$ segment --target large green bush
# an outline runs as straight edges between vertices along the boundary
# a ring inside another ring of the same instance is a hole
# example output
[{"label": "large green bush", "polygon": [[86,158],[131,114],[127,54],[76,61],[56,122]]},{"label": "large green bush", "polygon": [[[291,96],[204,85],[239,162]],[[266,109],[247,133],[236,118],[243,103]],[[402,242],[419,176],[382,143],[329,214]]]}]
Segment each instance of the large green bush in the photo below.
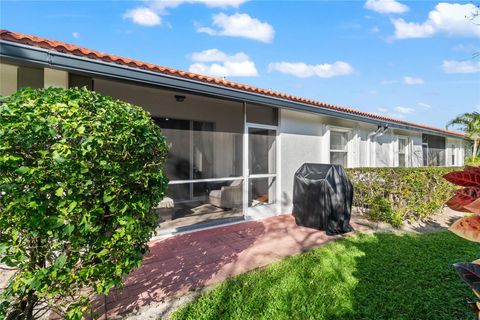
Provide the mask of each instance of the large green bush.
[{"label": "large green bush", "polygon": [[371,220],[388,222],[397,227],[407,220],[417,220],[429,217],[442,207],[451,196],[455,187],[442,178],[443,175],[456,169],[445,167],[418,167],[414,168],[369,168],[347,169],[348,174],[354,186],[354,194],[353,205],[366,209],[366,213]]},{"label": "large green bush", "polygon": [[34,90],[27,88],[7,97],[0,106],[0,262],[18,269],[0,299],[0,317],[28,319],[44,309],[50,309],[69,318],[80,318],[82,313],[89,312],[89,298],[94,293],[108,293],[113,286],[121,285],[122,277],[140,265],[149,239],[158,223],[158,218],[150,209],[163,198],[167,182],[162,170],[166,155],[166,143],[161,131],[152,121],[148,113],[138,107],[83,89],[44,89]]}]

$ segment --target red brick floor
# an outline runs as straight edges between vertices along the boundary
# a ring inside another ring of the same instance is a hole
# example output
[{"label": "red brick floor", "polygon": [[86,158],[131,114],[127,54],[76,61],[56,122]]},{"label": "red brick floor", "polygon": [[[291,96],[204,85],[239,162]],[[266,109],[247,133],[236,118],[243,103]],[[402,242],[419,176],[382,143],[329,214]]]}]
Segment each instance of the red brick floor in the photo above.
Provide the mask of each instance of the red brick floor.
[{"label": "red brick floor", "polygon": [[[324,244],[341,236],[328,236],[322,231],[297,226],[292,215],[282,215],[256,221],[251,221],[195,232],[152,241],[149,245],[151,250],[145,257],[142,266],[130,274],[125,280],[123,289],[114,291],[106,299],[102,298],[95,301],[94,306],[99,316],[105,315],[105,310],[109,318],[129,313],[153,302],[159,302],[183,295],[189,291],[220,282],[230,277],[264,266],[281,259]],[[366,228],[352,224],[356,231]]]}]

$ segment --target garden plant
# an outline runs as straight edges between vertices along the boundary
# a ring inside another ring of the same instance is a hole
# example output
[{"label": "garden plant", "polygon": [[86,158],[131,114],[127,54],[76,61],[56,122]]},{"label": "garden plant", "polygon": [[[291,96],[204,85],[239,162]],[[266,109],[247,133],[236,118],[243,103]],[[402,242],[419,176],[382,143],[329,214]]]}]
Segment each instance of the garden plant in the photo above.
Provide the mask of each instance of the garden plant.
[{"label": "garden plant", "polygon": [[57,88],[35,89],[25,88],[4,99],[0,106],[0,262],[17,270],[0,297],[0,319],[36,319],[50,310],[65,318],[78,319],[91,312],[90,301],[95,294],[106,294],[115,286],[121,286],[123,277],[141,264],[143,254],[148,250],[147,243],[158,224],[158,218],[151,210],[164,196],[167,180],[162,171],[167,149],[165,138],[146,112],[139,107],[103,96],[84,88],[61,89]]},{"label": "garden plant", "polygon": [[[462,186],[463,188],[456,190],[454,196],[447,202],[447,206],[454,210],[471,214],[454,222],[450,229],[454,233],[464,238],[474,242],[480,243],[480,167],[466,166],[463,171],[455,171],[444,175],[445,179],[456,185]],[[471,307],[477,314],[477,318],[480,320],[480,259],[472,262],[458,263],[454,264],[455,269],[466,284],[467,283],[477,297],[477,301],[471,303]]]}]

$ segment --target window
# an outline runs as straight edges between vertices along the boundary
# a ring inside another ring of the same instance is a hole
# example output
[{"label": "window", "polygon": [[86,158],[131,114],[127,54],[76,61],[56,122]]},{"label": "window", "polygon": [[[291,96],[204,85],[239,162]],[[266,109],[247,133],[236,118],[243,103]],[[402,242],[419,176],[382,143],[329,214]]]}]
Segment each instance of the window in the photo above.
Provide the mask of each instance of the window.
[{"label": "window", "polygon": [[452,144],[451,147],[451,165],[454,166],[456,165],[455,156],[456,149],[454,144]]},{"label": "window", "polygon": [[402,138],[398,138],[398,166],[401,167],[407,167],[408,165],[408,138],[400,137]]},{"label": "window", "polygon": [[424,158],[424,166],[445,166],[446,160],[446,142],[444,137],[436,136],[435,135],[423,134],[422,137],[422,143]]},{"label": "window", "polygon": [[423,166],[428,166],[429,161],[428,157],[429,153],[429,150],[428,143],[423,142],[422,145],[422,152],[423,162]]},{"label": "window", "polygon": [[347,149],[348,137],[348,132],[338,131],[330,131],[330,164],[336,164],[344,166],[342,167],[347,167],[347,159],[348,153]]}]

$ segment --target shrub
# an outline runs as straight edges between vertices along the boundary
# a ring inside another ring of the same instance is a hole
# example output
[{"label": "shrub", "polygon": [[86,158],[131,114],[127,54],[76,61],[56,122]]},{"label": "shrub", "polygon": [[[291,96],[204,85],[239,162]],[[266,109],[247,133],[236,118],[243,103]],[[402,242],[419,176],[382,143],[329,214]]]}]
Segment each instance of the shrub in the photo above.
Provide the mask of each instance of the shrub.
[{"label": "shrub", "polygon": [[470,156],[465,158],[465,163],[466,165],[475,166],[479,166],[480,164],[480,157],[477,156],[477,157]]},{"label": "shrub", "polygon": [[414,168],[368,168],[346,169],[354,187],[354,194],[353,205],[366,209],[367,216],[375,221],[384,221],[398,227],[406,220],[417,220],[429,217],[442,207],[453,191],[454,187],[442,178],[443,175],[456,169],[445,167],[418,167]]},{"label": "shrub", "polygon": [[389,223],[393,226],[397,228],[401,226],[403,222],[403,218],[398,211],[393,210],[392,205],[389,200],[381,196],[378,196],[368,200],[368,214],[370,219],[374,221],[384,221]]},{"label": "shrub", "polygon": [[163,198],[167,181],[161,170],[166,156],[166,143],[161,131],[151,120],[149,114],[138,107],[83,89],[61,89],[53,88],[34,90],[26,88],[5,99],[0,108],[0,261],[18,270],[10,281],[0,300],[0,317],[28,319],[38,317],[35,313],[50,309],[68,318],[79,318],[89,310],[89,297],[92,293],[107,294],[111,288],[121,284],[122,277],[141,264],[142,256],[148,248],[147,243],[158,223],[158,218],[150,209]]}]

